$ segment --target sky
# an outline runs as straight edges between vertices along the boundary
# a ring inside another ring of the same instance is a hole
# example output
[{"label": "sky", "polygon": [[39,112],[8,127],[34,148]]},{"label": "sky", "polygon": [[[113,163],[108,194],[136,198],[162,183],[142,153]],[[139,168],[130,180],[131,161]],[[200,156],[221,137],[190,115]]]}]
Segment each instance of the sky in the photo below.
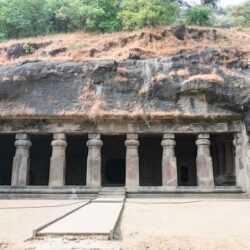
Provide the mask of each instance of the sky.
[{"label": "sky", "polygon": [[[220,0],[219,2],[220,6],[224,7],[232,5],[236,5],[246,2],[246,0]],[[198,0],[188,0],[188,2],[193,3],[200,3],[200,1]]]}]

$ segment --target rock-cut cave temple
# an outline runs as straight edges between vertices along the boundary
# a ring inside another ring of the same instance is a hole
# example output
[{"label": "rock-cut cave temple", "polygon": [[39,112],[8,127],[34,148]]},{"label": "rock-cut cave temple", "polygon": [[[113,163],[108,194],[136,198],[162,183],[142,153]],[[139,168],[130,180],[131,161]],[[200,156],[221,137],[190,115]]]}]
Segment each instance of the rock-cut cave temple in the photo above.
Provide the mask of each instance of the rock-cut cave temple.
[{"label": "rock-cut cave temple", "polygon": [[114,61],[110,60],[79,62],[32,61],[0,66],[0,195],[31,195],[36,196],[52,194],[65,195],[98,194],[104,188],[121,189],[129,194],[138,193],[249,193],[249,140],[250,74],[248,68],[242,68],[238,63],[226,69],[220,61],[219,52],[215,50],[205,50],[198,53],[181,53],[172,57],[157,59]]}]

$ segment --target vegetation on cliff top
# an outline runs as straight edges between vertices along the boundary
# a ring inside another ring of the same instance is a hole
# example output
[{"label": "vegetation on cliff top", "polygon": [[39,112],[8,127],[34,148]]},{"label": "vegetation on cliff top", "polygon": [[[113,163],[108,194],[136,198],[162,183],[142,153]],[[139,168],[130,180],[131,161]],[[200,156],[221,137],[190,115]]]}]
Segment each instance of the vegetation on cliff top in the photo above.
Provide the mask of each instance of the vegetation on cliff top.
[{"label": "vegetation on cliff top", "polygon": [[[182,23],[196,25],[207,25],[220,24],[232,26],[235,25],[250,26],[250,0],[245,5],[218,11],[216,7],[216,0],[202,0],[202,5],[188,6],[182,4],[186,1],[176,0],[81,0],[0,0],[0,39],[16,38],[42,35],[50,33],[80,31],[88,31],[109,32],[125,30],[133,30],[144,27],[149,26],[165,25]],[[223,21],[216,22],[215,13],[223,13]]]}]

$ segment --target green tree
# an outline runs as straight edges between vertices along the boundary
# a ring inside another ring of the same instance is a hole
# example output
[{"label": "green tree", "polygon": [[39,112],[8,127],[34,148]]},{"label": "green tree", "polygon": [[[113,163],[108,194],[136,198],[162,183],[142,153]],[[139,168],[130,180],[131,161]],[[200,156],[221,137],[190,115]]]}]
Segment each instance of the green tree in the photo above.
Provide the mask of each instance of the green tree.
[{"label": "green tree", "polygon": [[121,23],[118,17],[118,13],[120,9],[120,0],[48,0],[49,11],[50,15],[50,27],[52,31],[61,32],[65,32],[80,29],[96,31],[115,31],[121,29]]},{"label": "green tree", "polygon": [[49,27],[50,31],[55,32],[67,32],[72,31],[83,28],[83,23],[81,19],[81,8],[82,4],[81,0],[47,0],[48,5],[49,21]]},{"label": "green tree", "polygon": [[120,15],[122,22],[123,28],[127,30],[133,30],[131,29],[141,28],[145,26],[151,26],[171,24],[175,21],[177,16],[179,12],[179,8],[175,1],[167,0],[124,0],[122,5],[122,9]]},{"label": "green tree", "polygon": [[228,23],[232,26],[239,26],[246,27],[250,27],[250,1],[247,1],[245,4],[238,6],[231,7],[227,8],[226,13],[226,17],[227,23]]},{"label": "green tree", "polygon": [[196,5],[194,6],[188,10],[187,11],[185,15],[185,20],[186,24],[193,25],[198,25],[203,26],[210,25],[211,23],[212,15],[213,13],[210,7],[201,5]]},{"label": "green tree", "polygon": [[47,32],[48,17],[46,7],[47,9],[46,1],[44,0],[2,0],[0,3],[0,21],[1,33],[4,33],[4,36],[8,38],[11,37],[18,37],[43,34]]},{"label": "green tree", "polygon": [[85,28],[88,30],[99,31],[116,31],[121,29],[121,22],[119,17],[118,14],[120,10],[121,4],[120,5],[121,0],[82,0],[83,4],[81,8],[81,12],[85,23],[84,22]]}]

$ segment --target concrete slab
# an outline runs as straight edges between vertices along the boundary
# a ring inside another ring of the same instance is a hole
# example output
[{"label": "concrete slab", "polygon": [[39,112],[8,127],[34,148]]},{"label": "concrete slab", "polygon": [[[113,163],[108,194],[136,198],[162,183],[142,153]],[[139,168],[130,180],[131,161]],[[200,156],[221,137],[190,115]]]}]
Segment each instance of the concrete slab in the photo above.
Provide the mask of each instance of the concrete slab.
[{"label": "concrete slab", "polygon": [[87,202],[87,200],[76,201],[68,200],[4,200],[0,200],[0,223],[1,227],[0,234],[0,243],[7,242],[21,242],[32,236],[35,229],[73,210]]},{"label": "concrete slab", "polygon": [[88,236],[99,237],[110,238],[116,225],[123,207],[124,201],[120,198],[100,198],[91,203],[59,221],[47,227],[40,231],[37,235],[75,235]]}]

